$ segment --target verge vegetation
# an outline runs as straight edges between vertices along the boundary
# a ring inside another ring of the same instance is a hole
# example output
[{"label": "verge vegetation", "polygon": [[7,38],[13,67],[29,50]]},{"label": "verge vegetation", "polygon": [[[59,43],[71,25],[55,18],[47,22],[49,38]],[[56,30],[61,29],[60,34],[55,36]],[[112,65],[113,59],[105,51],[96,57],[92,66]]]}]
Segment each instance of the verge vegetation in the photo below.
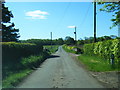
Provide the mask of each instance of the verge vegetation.
[{"label": "verge vegetation", "polygon": [[[115,39],[113,40],[108,40],[100,42],[88,44],[84,44],[83,49],[83,55],[82,53],[79,57],[78,55],[78,58],[82,63],[86,65],[86,66],[89,70],[98,72],[107,71],[116,71],[120,70],[120,65],[119,67],[120,61],[120,39]],[[71,53],[76,53],[73,48],[75,46],[70,47],[72,46],[69,46],[63,45],[64,50]]]},{"label": "verge vegetation", "polygon": [[50,54],[55,53],[58,49],[59,45],[55,45],[49,46],[51,45],[46,45],[44,46],[43,46],[45,50],[47,50]]},{"label": "verge vegetation", "polygon": [[[11,88],[15,87],[18,83],[39,66],[42,62],[44,62],[45,59],[50,56],[50,54],[56,51],[58,47],[59,46],[53,46],[56,48],[49,48],[49,52],[45,50],[41,44],[29,43],[24,43],[8,42],[1,42],[3,51],[2,64],[2,88]],[[47,47],[51,47],[49,46],[44,46]]]}]

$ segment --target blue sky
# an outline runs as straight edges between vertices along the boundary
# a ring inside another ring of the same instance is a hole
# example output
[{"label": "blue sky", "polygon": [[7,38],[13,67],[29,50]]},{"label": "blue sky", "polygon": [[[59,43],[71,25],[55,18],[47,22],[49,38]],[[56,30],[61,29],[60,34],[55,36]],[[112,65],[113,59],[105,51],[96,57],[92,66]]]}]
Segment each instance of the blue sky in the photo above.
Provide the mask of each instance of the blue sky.
[{"label": "blue sky", "polygon": [[[32,39],[30,38],[41,39],[50,39],[50,32],[53,32],[53,39],[62,38],[64,39],[66,36],[70,36],[74,38],[74,28],[68,28],[68,26],[76,26],[77,28],[77,39],[93,36],[93,6],[92,2],[9,2],[5,3],[8,8],[9,6],[9,10],[11,10],[14,16],[13,20],[11,21],[15,23],[15,28],[17,28],[21,31],[19,31],[21,37],[20,38],[21,40]],[[110,35],[117,35],[117,27],[114,28],[110,30],[109,28],[112,24],[113,23],[109,20],[112,18],[112,13],[101,12],[100,13],[99,8],[103,6],[97,6],[97,37],[103,36],[105,35],[109,36]]]}]

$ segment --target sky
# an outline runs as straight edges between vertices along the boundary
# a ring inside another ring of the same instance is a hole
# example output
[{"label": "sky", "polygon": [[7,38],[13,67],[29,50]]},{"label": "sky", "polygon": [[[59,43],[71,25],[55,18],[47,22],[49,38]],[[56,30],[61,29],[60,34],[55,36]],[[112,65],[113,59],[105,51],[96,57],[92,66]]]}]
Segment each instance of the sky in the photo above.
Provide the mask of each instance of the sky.
[{"label": "sky", "polygon": [[[19,29],[20,37],[19,39],[21,40],[32,39],[50,39],[50,33],[51,31],[53,35],[53,39],[63,38],[63,39],[67,36],[74,38],[74,26],[76,26],[77,36],[77,40],[81,38],[84,39],[84,37],[93,37],[93,3],[91,2],[6,2],[5,5],[7,6],[14,16],[14,18],[10,21],[15,23],[15,28]],[[115,35],[117,36],[118,30],[117,32],[118,28],[117,27],[110,29],[110,26],[112,26],[112,21],[109,20],[113,18],[112,15],[112,13],[101,12],[98,10],[102,7],[101,5],[97,5],[97,37]]]}]

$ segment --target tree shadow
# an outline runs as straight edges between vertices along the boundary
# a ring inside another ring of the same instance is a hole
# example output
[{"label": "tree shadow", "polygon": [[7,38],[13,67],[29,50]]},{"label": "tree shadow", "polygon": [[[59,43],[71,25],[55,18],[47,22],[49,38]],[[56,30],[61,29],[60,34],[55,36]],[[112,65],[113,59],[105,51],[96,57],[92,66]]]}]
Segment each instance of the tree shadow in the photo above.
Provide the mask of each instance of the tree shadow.
[{"label": "tree shadow", "polygon": [[55,55],[51,55],[47,58],[57,58],[61,56]]}]

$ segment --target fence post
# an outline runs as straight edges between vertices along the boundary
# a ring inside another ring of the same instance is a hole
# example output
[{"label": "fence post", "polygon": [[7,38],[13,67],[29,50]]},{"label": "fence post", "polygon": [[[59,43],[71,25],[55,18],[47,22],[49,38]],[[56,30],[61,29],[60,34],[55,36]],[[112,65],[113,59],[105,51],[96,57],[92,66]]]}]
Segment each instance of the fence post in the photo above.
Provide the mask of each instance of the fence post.
[{"label": "fence post", "polygon": [[110,62],[112,66],[113,69],[115,65],[114,54],[111,54],[111,57]]}]

